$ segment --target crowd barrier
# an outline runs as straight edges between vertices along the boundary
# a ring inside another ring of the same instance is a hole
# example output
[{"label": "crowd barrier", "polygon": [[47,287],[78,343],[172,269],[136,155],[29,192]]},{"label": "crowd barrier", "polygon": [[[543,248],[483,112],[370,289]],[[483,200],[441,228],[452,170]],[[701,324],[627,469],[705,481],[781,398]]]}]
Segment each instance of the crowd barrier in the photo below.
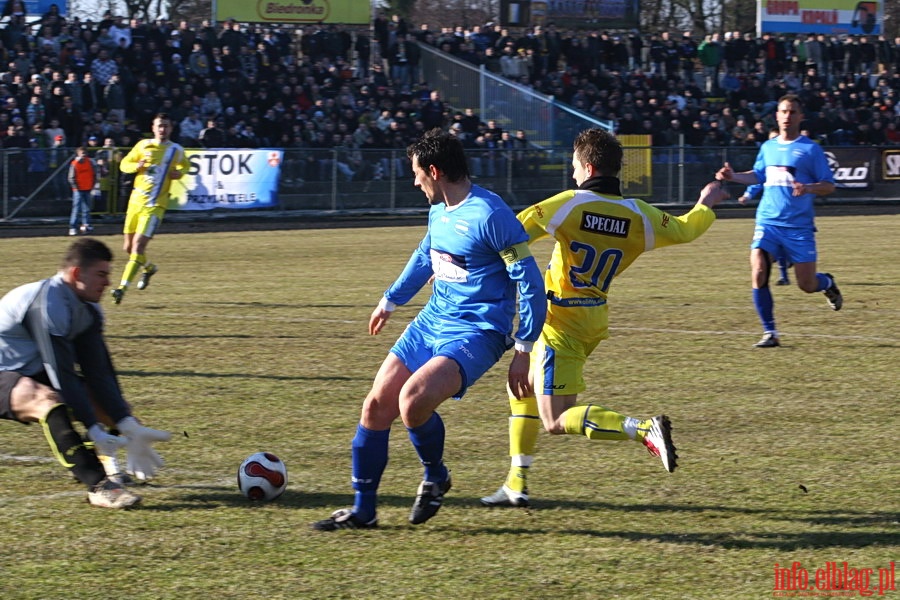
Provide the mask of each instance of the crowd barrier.
[{"label": "crowd barrier", "polygon": [[[382,150],[278,148],[278,159],[265,168],[279,169],[272,203],[267,209],[282,211],[306,210],[325,211],[364,209],[385,211],[425,207],[422,193],[414,187],[410,165],[403,148]],[[757,150],[752,147],[639,147],[627,147],[622,179],[624,196],[641,198],[655,204],[687,204],[695,201],[698,190],[713,177],[715,172],[726,160],[737,170],[751,169]],[[72,195],[66,180],[68,164],[74,155],[74,149],[34,149],[0,149],[0,195],[3,221],[34,217],[68,217]],[[571,152],[536,149],[523,150],[482,149],[468,151],[472,180],[500,194],[511,206],[524,207],[571,187]],[[900,198],[900,147],[825,147],[839,187],[833,196],[873,202]],[[93,212],[99,216],[124,214],[131,182],[117,167],[127,148],[91,150],[93,155],[101,159],[104,174],[94,195]],[[209,204],[210,209],[240,211],[241,203],[226,200]],[[199,158],[213,153],[237,155],[249,152],[241,149],[201,150],[196,151]]]}]

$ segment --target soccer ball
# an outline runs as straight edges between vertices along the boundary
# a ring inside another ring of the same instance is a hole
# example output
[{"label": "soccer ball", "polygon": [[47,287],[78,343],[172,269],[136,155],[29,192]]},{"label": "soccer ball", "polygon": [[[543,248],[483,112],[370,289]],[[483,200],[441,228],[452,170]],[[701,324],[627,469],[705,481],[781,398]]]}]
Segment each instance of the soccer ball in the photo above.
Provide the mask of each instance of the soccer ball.
[{"label": "soccer ball", "polygon": [[251,455],[244,460],[238,469],[237,478],[238,487],[242,494],[252,501],[270,501],[276,499],[285,491],[287,483],[287,472],[286,465],[274,454],[267,452],[259,452]]}]

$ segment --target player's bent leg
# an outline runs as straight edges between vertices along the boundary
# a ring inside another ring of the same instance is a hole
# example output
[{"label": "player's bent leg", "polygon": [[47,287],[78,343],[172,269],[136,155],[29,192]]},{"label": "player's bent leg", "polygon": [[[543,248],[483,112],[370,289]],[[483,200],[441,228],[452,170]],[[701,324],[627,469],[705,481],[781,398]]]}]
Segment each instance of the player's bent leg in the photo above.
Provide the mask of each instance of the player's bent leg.
[{"label": "player's bent leg", "polygon": [[[626,440],[635,438],[634,431],[640,421],[604,408],[598,405],[589,404],[571,407],[561,417],[565,427],[564,434],[583,435],[593,440],[601,439],[606,440]],[[626,428],[631,430],[626,433]]]},{"label": "player's bent leg", "polygon": [[822,283],[829,284],[828,280],[823,276],[823,281],[820,283],[819,275],[816,271],[816,262],[811,262],[797,263],[794,268],[797,285],[803,292],[811,293],[824,290],[819,288]]},{"label": "player's bent leg", "polygon": [[62,404],[55,404],[40,421],[43,430],[48,443],[54,455],[62,466],[70,470],[75,478],[90,488],[95,486],[105,479],[106,475],[105,471],[93,449],[88,447],[81,436],[74,429],[66,406]]}]

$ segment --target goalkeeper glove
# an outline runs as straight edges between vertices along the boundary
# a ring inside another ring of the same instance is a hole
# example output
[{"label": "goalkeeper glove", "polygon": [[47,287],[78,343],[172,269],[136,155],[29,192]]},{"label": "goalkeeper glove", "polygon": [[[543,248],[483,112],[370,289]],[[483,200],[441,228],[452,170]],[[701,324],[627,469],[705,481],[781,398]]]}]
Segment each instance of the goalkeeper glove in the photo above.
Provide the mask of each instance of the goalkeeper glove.
[{"label": "goalkeeper glove", "polygon": [[159,454],[152,448],[151,443],[161,441],[167,441],[172,437],[169,432],[154,429],[143,426],[133,417],[127,417],[117,423],[117,428],[127,439],[127,471],[137,479],[142,481],[153,477],[158,469],[163,465],[163,461]]},{"label": "goalkeeper glove", "polygon": [[94,443],[95,450],[98,455],[114,457],[118,449],[126,445],[128,441],[124,438],[109,433],[100,423],[91,426],[88,430],[88,436]]}]

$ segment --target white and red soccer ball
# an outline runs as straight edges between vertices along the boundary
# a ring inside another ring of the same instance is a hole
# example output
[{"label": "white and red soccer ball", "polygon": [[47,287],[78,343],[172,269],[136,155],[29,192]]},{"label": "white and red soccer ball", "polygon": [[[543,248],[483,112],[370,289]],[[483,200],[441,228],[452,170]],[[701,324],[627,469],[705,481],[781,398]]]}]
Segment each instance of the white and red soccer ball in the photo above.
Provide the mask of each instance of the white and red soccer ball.
[{"label": "white and red soccer ball", "polygon": [[237,478],[238,487],[242,494],[252,501],[270,501],[276,499],[285,491],[287,484],[287,472],[286,465],[275,455],[269,452],[259,452],[251,455],[244,460],[238,469]]}]

